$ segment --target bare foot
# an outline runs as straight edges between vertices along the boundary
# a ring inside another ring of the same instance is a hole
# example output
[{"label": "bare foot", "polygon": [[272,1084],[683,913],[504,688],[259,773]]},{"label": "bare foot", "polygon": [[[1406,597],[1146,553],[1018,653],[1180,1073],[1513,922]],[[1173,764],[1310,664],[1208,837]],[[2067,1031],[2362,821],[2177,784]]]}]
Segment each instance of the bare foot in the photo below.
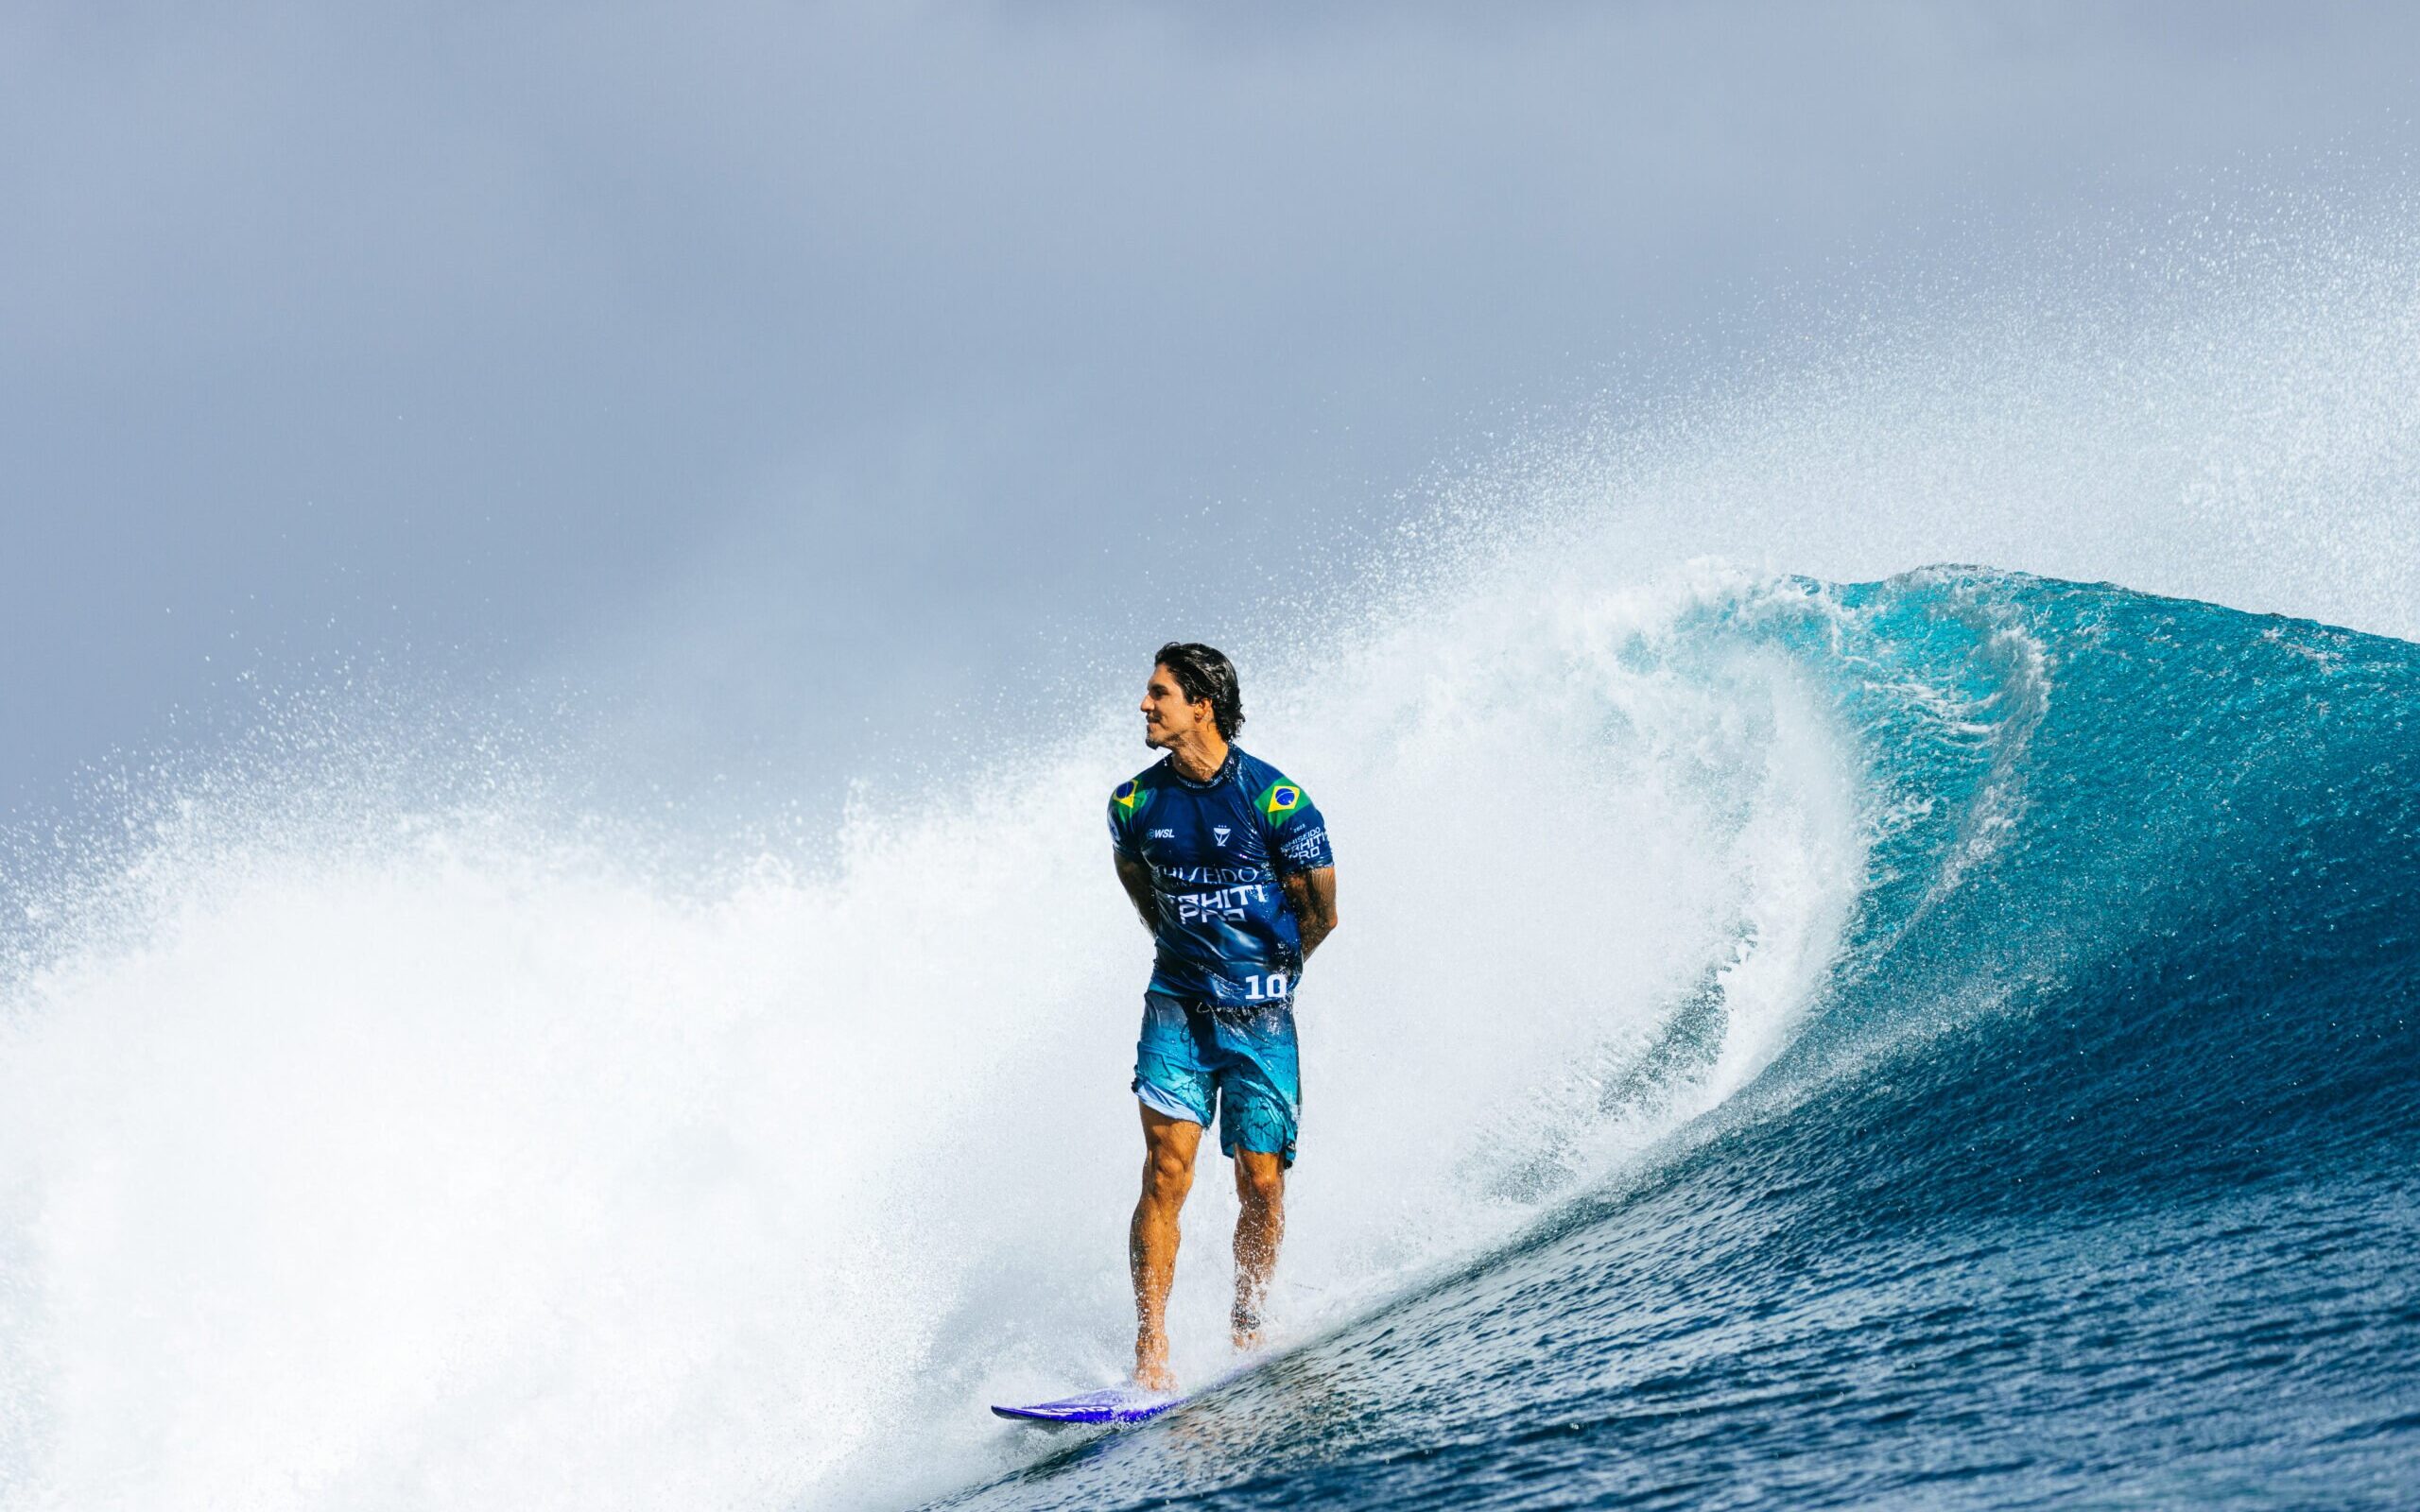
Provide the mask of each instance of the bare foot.
[{"label": "bare foot", "polygon": [[1135,1384],[1146,1391],[1162,1394],[1174,1394],[1177,1389],[1177,1381],[1166,1360],[1162,1358],[1147,1362],[1138,1360],[1135,1374]]},{"label": "bare foot", "polygon": [[1231,1314],[1231,1346],[1239,1352],[1250,1352],[1258,1349],[1262,1343],[1261,1321],[1256,1312],[1249,1312],[1239,1306]]}]

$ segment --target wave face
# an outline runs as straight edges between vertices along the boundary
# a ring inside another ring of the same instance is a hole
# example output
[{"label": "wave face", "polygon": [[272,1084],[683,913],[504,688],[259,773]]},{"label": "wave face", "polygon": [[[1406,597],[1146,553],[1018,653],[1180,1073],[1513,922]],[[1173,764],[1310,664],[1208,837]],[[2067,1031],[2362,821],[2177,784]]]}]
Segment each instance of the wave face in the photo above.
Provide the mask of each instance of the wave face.
[{"label": "wave face", "polygon": [[[2118,589],[1938,569],[1869,585],[1776,584],[1700,603],[1618,654],[1632,665],[1783,655],[1854,757],[1863,865],[1831,959],[1763,1074],[1496,1247],[1354,1319],[1155,1428],[1088,1442],[948,1503],[953,1506],[2168,1505],[2404,1505],[2420,1490],[2420,1184],[2411,1155],[2420,1144],[2420,646]],[[1731,1009],[1720,982],[1671,1001],[1662,1038],[1605,1057],[1594,1115],[1702,1075],[1687,1055]]]},{"label": "wave face", "polygon": [[[1378,1505],[2400,1504],[2420,1482],[2418,1184],[2420,743],[2410,726],[2420,646],[2111,588],[1946,568],[1852,587],[1695,567],[1624,589],[1526,558],[1253,682],[1252,744],[1309,785],[1337,830],[1347,921],[1305,987],[1306,1124],[1275,1309],[1282,1357],[1154,1426],[1066,1446],[1003,1428],[981,1404],[1113,1378],[1127,1346],[1122,1236],[1138,1144],[1124,1079],[1149,949],[1110,883],[1098,811],[1109,785],[1146,760],[1121,714],[980,781],[862,812],[832,853],[676,868],[531,791],[441,793],[344,770],[193,783],[130,824],[124,850],[31,891],[0,964],[0,1506],[345,1507]],[[1182,1371],[1218,1373],[1232,1196],[1205,1161],[1171,1317]]]}]

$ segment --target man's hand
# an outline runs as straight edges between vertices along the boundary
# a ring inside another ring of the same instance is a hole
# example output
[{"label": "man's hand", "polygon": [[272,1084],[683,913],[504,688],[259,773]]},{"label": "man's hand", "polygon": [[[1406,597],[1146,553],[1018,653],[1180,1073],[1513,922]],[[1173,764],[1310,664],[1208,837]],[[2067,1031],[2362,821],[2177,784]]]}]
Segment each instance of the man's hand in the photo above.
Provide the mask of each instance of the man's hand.
[{"label": "man's hand", "polygon": [[1112,853],[1118,879],[1149,933],[1156,939],[1158,919],[1150,865],[1141,861]]},{"label": "man's hand", "polygon": [[1307,958],[1337,926],[1336,885],[1336,868],[1329,867],[1284,875],[1280,883],[1288,907],[1296,917],[1301,935],[1304,957]]}]

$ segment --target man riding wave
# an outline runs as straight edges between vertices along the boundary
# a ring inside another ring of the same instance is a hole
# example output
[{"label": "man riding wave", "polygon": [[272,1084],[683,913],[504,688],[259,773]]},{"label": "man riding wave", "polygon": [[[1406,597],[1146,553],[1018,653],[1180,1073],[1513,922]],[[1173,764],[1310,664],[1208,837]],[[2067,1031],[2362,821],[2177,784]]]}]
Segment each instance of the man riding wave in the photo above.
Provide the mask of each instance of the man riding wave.
[{"label": "man riding wave", "polygon": [[1301,1094],[1293,1005],[1304,963],[1336,926],[1334,863],[1325,822],[1304,790],[1275,768],[1231,744],[1244,720],[1236,672],[1225,655],[1201,644],[1172,643],[1160,649],[1141,704],[1146,744],[1168,753],[1114,793],[1108,809],[1116,875],[1157,944],[1132,1078],[1147,1146],[1141,1194],[1130,1230],[1130,1261],[1137,1314],[1135,1380],[1149,1390],[1173,1390],[1164,1319],[1179,1245],[1179,1214],[1190,1188],[1200,1138],[1216,1114],[1221,1150],[1233,1160],[1241,1207],[1234,1240],[1236,1288],[1231,1322],[1236,1349],[1259,1344],[1261,1309],[1283,1233],[1285,1175],[1295,1155]]}]

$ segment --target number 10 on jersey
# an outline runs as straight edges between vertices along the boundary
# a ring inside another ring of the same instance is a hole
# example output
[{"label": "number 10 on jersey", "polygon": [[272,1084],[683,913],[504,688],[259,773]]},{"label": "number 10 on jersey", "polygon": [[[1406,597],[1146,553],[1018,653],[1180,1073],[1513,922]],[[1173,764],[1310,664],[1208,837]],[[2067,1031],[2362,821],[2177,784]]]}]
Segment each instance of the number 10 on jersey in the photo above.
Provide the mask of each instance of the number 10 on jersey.
[{"label": "number 10 on jersey", "polygon": [[1245,1001],[1258,1003],[1284,1001],[1288,995],[1290,985],[1288,972],[1276,971],[1261,975],[1248,975],[1244,978],[1247,988]]}]

